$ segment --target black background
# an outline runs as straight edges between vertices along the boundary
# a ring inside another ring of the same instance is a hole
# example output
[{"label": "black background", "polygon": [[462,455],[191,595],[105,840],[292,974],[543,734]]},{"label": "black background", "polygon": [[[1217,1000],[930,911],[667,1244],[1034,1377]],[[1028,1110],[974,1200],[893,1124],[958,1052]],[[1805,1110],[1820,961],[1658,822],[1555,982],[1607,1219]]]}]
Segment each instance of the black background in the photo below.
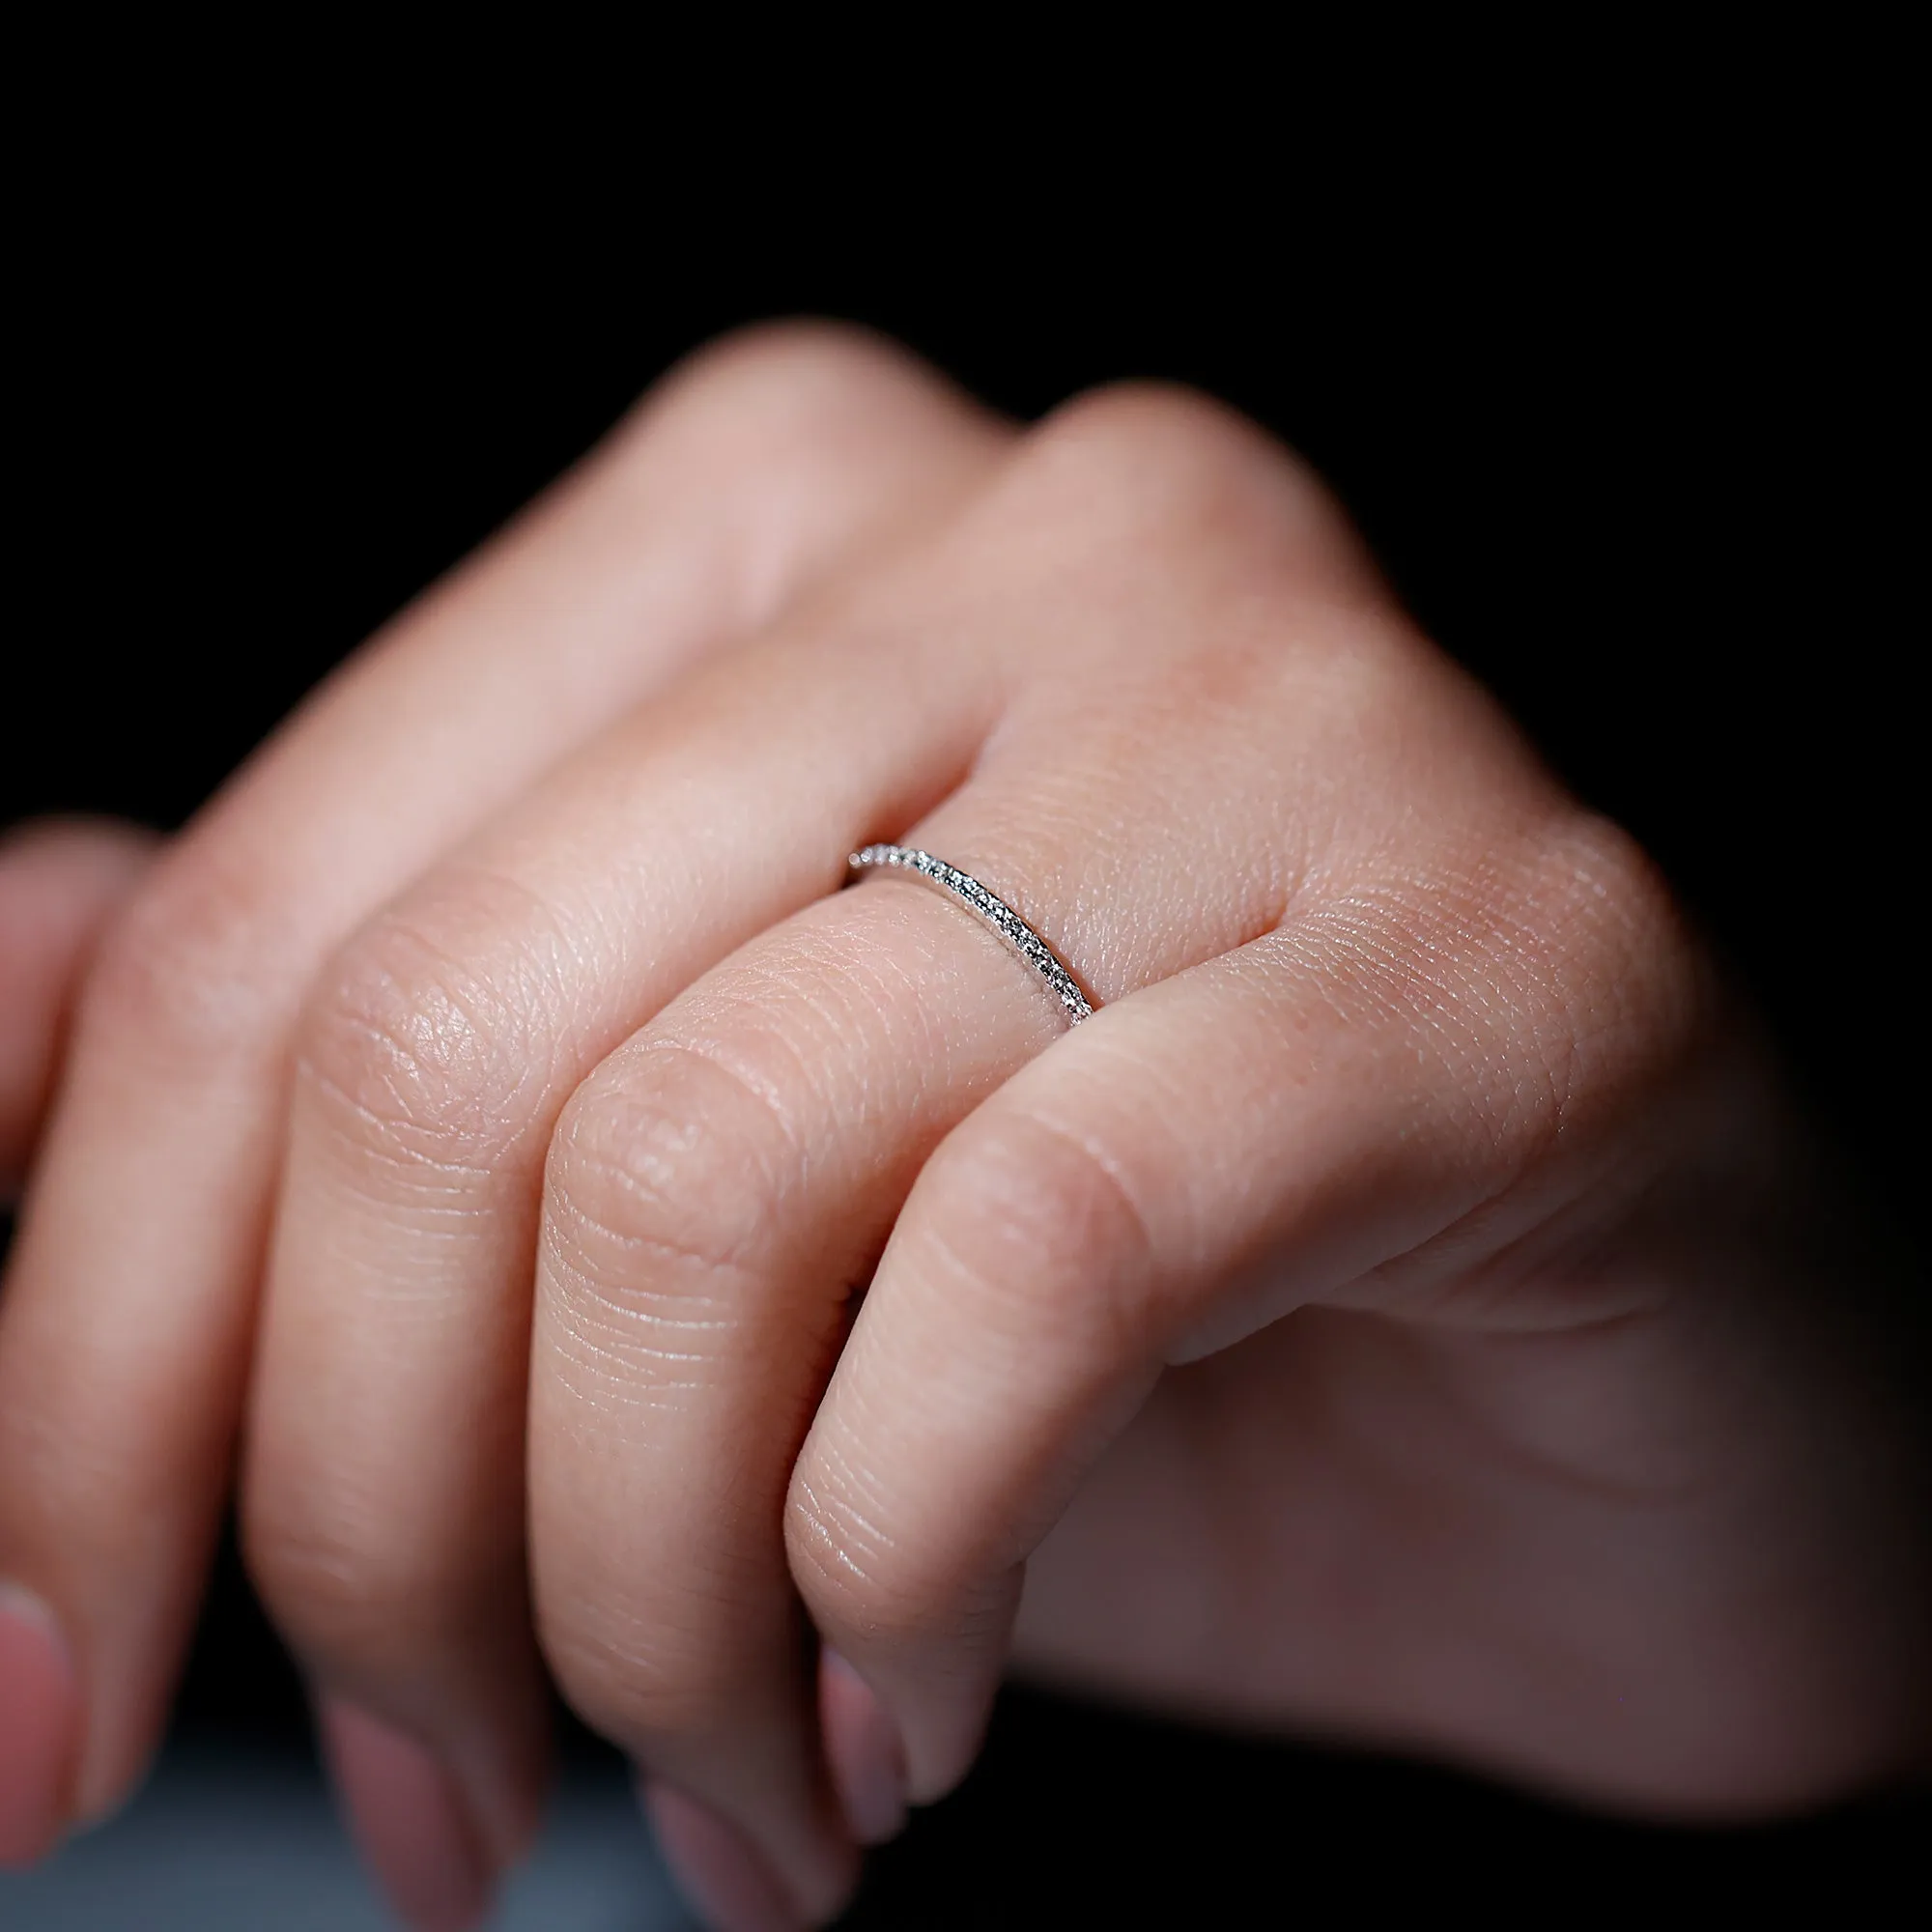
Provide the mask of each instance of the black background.
[{"label": "black background", "polygon": [[[0,696],[0,816],[86,809],[178,825],[324,670],[579,453],[674,358],[724,327],[773,314],[839,314],[902,337],[994,403],[1030,417],[1094,382],[1151,375],[1198,384],[1252,412],[1309,456],[1342,494],[1422,622],[1502,696],[1562,772],[1646,839],[1773,1020],[1797,1079],[1882,1212],[1908,1229],[1917,1199],[1925,1055],[1914,949],[1922,728],[1910,668],[1921,631],[1902,470],[1914,446],[1901,213],[1876,192],[1895,163],[1876,124],[1853,142],[1778,111],[1723,119],[1648,102],[1557,139],[1553,125],[1465,144],[1436,128],[1378,185],[1347,146],[1315,162],[1260,135],[1179,167],[1173,128],[1123,122],[1009,168],[806,164],[803,141],[734,185],[728,128],[594,171],[467,147],[412,169],[352,166],[358,140],[339,126],[296,158],[260,153],[260,130],[153,129],[87,184],[30,199],[18,258],[15,478],[26,487]],[[1032,1695],[1004,1707],[983,1772],[882,1861],[855,1924],[1269,1922],[1286,1885],[1303,1907],[1463,1899],[1646,1903],[1663,1886],[1736,1903],[1811,1884],[1834,1898],[1899,1873],[1929,1814],[1907,1797],[1762,1833],[1693,1834],[1581,1820],[1449,1774],[1205,1736]],[[297,1735],[299,1700],[228,1557],[184,1703],[184,1723]]]}]

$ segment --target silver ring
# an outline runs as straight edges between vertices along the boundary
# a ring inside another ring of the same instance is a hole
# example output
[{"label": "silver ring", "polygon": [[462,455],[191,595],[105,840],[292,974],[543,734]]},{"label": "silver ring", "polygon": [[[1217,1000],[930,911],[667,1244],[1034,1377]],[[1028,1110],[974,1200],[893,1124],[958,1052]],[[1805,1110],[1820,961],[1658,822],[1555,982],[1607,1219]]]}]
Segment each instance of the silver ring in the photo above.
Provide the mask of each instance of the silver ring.
[{"label": "silver ring", "polygon": [[1031,925],[1012,908],[975,878],[925,852],[895,844],[871,844],[852,854],[847,862],[854,874],[884,867],[910,871],[945,889],[984,919],[1040,977],[1062,1004],[1071,1025],[1090,1017],[1095,1008],[1070,972]]}]

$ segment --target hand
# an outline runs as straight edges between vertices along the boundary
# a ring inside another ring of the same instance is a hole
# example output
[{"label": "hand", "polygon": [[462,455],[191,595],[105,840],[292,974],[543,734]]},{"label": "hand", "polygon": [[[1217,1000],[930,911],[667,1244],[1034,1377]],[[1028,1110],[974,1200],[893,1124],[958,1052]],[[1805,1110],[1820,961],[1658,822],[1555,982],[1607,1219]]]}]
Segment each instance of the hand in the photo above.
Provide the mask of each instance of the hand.
[{"label": "hand", "polygon": [[[420,1922],[461,1922],[531,1831],[543,1781],[543,1672],[641,1765],[666,1846],[722,1924],[810,1922],[837,1909],[867,1841],[964,1773],[1006,1662],[1185,1708],[1411,1745],[1650,1810],[1751,1814],[1891,1771],[1923,1744],[1921,1449],[1868,1350],[1854,1290],[1804,1260],[1813,1168],[1754,1047],[1638,852],[1562,793],[1486,697],[1410,630],[1319,487],[1276,447],[1208,403],[1154,391],[1098,395],[1018,436],[877,347],[807,331],[730,344],[680,377],[557,495],[345,669],[172,851],[104,946],[37,1174],[0,1321],[0,1574],[38,1605],[3,1656],[50,1715],[1,1776],[15,1851],[115,1802],[151,1747],[189,1622],[246,1395],[245,1525],[254,1574],[318,1689],[326,1738],[372,1855]],[[1037,980],[954,900],[896,875],[838,893],[847,852],[874,838],[923,845],[1006,895],[1081,975],[1102,1009],[1073,1033]]]}]

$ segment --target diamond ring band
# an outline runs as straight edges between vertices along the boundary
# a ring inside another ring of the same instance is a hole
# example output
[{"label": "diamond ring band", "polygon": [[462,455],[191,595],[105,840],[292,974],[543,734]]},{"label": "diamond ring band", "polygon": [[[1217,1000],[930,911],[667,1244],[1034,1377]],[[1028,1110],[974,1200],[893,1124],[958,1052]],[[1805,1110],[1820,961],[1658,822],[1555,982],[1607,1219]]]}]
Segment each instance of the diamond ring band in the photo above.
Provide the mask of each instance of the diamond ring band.
[{"label": "diamond ring band", "polygon": [[923,851],[896,844],[870,844],[852,854],[848,863],[854,874],[887,867],[910,871],[949,892],[992,926],[1028,966],[1033,968],[1059,1001],[1072,1025],[1090,1016],[1094,1007],[1070,972],[1035,929],[1011,907],[974,877]]}]

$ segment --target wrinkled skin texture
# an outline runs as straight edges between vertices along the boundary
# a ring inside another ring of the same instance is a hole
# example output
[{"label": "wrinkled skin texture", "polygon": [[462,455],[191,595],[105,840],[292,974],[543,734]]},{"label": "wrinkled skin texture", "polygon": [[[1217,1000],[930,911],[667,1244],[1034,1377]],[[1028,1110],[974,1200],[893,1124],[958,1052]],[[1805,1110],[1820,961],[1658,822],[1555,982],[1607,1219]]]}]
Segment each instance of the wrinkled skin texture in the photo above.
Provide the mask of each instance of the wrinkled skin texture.
[{"label": "wrinkled skin texture", "polygon": [[[1224,1719],[1412,1747],[1645,1813],[1747,1818],[1817,1802],[1922,1761],[1927,1729],[1924,1442],[1864,1307],[1865,1269],[1765,1056],[1640,852],[1563,792],[1488,698],[1412,630],[1317,483],[1250,426],[1184,392],[1102,392],[1020,434],[868,339],[803,328],[727,341],[679,373],[553,495],[346,666],[139,882],[133,848],[75,850],[64,920],[28,921],[19,847],[0,862],[0,919],[14,976],[43,1038],[81,987],[59,1099],[41,1130],[46,1069],[23,1047],[9,1132],[41,1148],[0,1318],[0,1579],[37,1606],[14,1677],[34,1735],[0,1748],[0,1852],[24,1858],[125,1792],[156,1740],[242,1427],[246,1544],[263,1595],[307,1668],[369,1854],[418,1924],[469,1923],[531,1831],[544,1783],[543,1673],[639,1761],[668,1850],[718,1923],[817,1922],[848,1894],[860,1848],[962,1776],[1007,1667]],[[839,891],[846,852],[875,838],[929,848],[1006,895],[1077,970],[1101,1010],[1073,1032],[1024,967],[952,900],[900,876]]]}]

